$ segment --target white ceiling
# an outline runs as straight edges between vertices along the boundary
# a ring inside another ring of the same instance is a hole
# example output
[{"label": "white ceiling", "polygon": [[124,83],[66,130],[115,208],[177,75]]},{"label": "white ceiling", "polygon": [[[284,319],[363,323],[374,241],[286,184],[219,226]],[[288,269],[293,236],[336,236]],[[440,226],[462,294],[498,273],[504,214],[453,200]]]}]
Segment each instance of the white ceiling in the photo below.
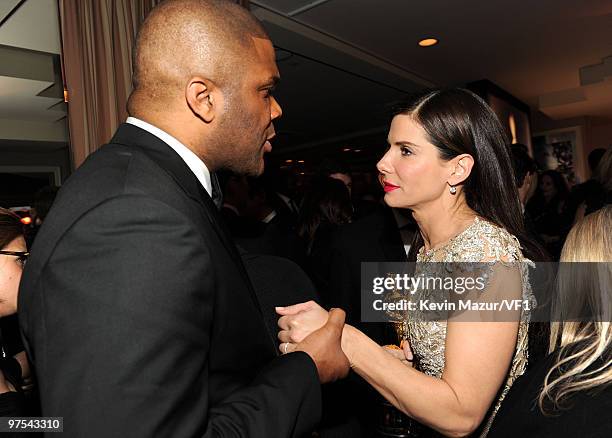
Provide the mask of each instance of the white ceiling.
[{"label": "white ceiling", "polygon": [[37,94],[52,85],[52,82],[48,82],[18,78],[10,77],[0,77],[0,119],[8,119],[37,121],[54,122],[64,116],[64,109],[63,105],[54,106],[60,99],[36,96]]},{"label": "white ceiling", "polygon": [[0,20],[1,20],[16,6],[19,1],[20,0],[3,0],[1,1],[0,2]]},{"label": "white ceiling", "polygon": [[[14,14],[9,20],[0,27],[0,44],[50,53],[60,54],[61,50],[57,0],[27,0]],[[0,21],[18,4],[19,0],[0,0]]]},{"label": "white ceiling", "polygon": [[[56,123],[65,124],[65,106],[62,98],[38,96],[41,92],[53,85],[54,81],[33,80],[32,76],[53,78],[56,72],[52,61],[44,63],[34,61],[46,56],[51,57],[60,53],[60,36],[57,0],[26,0],[0,27],[0,45],[20,49],[18,59],[24,65],[14,65],[9,69],[0,67],[1,71],[10,70],[10,76],[0,74],[0,118],[3,126],[11,125],[11,139],[27,139],[45,140],[44,132],[56,132]],[[0,21],[4,20],[19,3],[19,0],[0,0]],[[40,132],[35,133],[31,132],[31,122],[36,122]],[[0,138],[8,139],[9,132],[5,130],[0,133]],[[49,70],[32,72],[32,66]],[[48,140],[57,141],[57,134]]]}]

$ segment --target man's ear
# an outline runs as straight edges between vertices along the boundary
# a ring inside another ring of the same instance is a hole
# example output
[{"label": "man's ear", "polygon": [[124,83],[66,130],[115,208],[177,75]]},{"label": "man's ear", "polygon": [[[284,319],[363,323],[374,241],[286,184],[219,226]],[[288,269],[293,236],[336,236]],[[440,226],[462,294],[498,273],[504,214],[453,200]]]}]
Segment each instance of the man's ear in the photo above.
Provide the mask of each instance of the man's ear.
[{"label": "man's ear", "polygon": [[472,156],[468,154],[461,154],[451,160],[451,165],[452,173],[448,180],[448,184],[452,186],[458,185],[464,182],[469,176],[472,170],[474,164],[474,160]]},{"label": "man's ear", "polygon": [[212,81],[201,77],[193,77],[188,82],[185,89],[185,98],[192,112],[202,120],[207,123],[212,122],[219,112],[219,109],[222,108],[222,97],[219,89],[215,87]]}]

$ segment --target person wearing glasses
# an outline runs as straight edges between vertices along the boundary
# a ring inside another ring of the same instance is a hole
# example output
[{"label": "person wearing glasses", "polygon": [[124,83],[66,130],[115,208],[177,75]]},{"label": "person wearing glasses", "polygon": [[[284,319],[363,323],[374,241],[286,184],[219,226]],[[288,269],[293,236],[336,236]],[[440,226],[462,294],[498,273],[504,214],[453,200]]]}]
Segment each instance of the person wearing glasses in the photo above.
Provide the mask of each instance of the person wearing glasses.
[{"label": "person wearing glasses", "polygon": [[[18,290],[23,268],[29,254],[25,242],[23,225],[17,215],[6,209],[0,207],[0,317],[3,318],[17,313],[17,300]],[[15,349],[7,347],[8,339],[0,335],[0,346],[2,350],[2,357],[0,361],[0,416],[25,416],[25,398],[22,390],[23,378],[29,376],[29,368],[22,345],[19,352],[13,356],[8,352]]]}]

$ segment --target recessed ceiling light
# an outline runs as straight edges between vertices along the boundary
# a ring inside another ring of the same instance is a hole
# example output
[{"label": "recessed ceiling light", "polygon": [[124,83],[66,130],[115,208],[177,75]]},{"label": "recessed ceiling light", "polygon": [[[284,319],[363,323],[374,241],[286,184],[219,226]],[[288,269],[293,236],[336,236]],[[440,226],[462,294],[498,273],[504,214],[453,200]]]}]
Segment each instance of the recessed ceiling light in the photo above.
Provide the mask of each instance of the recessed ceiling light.
[{"label": "recessed ceiling light", "polygon": [[343,152],[347,152],[351,150],[350,148],[345,148],[344,147]]},{"label": "recessed ceiling light", "polygon": [[298,163],[303,163],[306,161],[302,160],[298,160]]},{"label": "recessed ceiling light", "polygon": [[360,149],[357,149],[353,152],[359,153],[357,152],[361,152],[361,150]]},{"label": "recessed ceiling light", "polygon": [[427,39],[423,39],[418,42],[419,46],[424,47],[429,47],[438,44],[438,40],[434,38],[425,38]]},{"label": "recessed ceiling light", "polygon": [[288,159],[284,161],[287,163],[291,163],[294,161],[290,159]]}]

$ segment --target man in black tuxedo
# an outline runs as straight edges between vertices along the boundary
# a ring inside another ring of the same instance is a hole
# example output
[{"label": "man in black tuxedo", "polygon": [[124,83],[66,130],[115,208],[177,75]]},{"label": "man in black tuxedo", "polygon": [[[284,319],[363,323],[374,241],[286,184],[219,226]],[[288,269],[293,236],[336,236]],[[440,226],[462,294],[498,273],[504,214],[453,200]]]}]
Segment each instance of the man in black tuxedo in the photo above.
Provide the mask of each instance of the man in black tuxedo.
[{"label": "man in black tuxedo", "polygon": [[22,333],[38,378],[43,416],[64,416],[64,435],[82,437],[297,437],[310,433],[320,418],[320,383],[345,376],[349,365],[339,345],[344,316],[341,310],[331,314],[327,325],[300,344],[298,353],[278,356],[276,337],[266,325],[259,298],[255,293],[234,244],[222,224],[215,206],[210,172],[224,168],[238,173],[257,174],[263,171],[263,156],[275,131],[272,122],[282,111],[270,93],[278,77],[273,47],[260,24],[244,9],[228,1],[169,0],[154,9],[138,33],[134,62],[134,89],[127,104],[130,117],[117,131],[111,142],[87,159],[63,187],[38,236],[21,285],[19,303]]}]

